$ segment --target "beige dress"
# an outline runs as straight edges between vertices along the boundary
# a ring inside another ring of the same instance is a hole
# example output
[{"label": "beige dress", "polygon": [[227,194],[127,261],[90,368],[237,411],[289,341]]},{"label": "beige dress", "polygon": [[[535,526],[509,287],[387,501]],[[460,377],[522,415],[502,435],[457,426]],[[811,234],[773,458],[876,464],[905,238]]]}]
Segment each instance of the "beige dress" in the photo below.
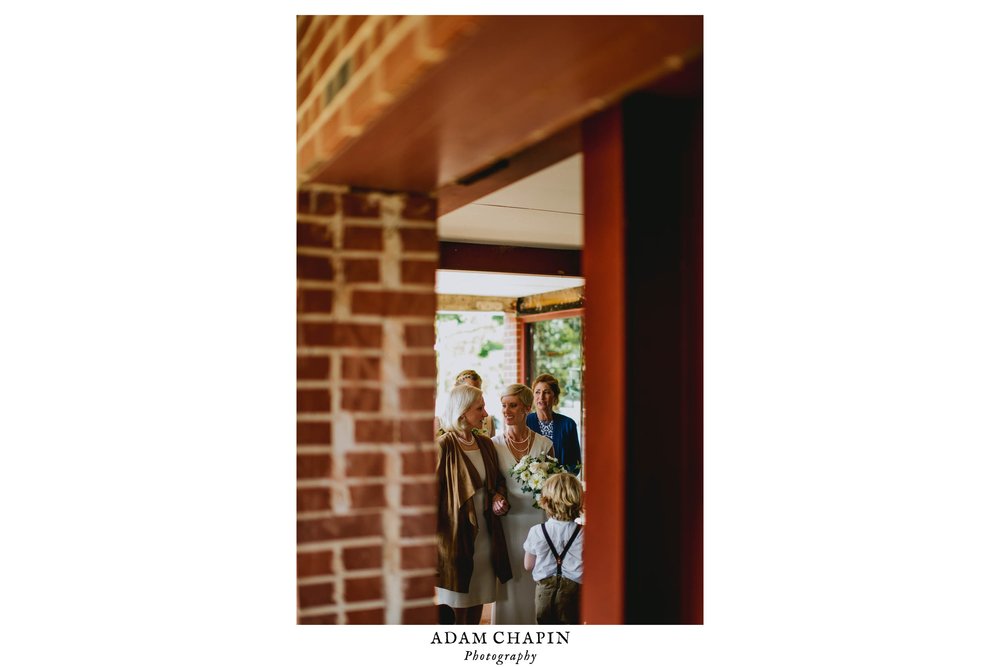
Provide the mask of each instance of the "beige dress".
[{"label": "beige dress", "polygon": [[[544,511],[533,507],[533,494],[521,491],[521,482],[510,477],[510,470],[517,462],[505,439],[505,434],[502,430],[492,439],[497,451],[500,470],[506,477],[510,510],[503,518],[504,528],[514,577],[506,583],[497,585],[496,602],[492,616],[492,624],[535,624],[535,583],[530,572],[523,568],[524,555],[522,546],[531,527],[547,520]],[[550,439],[533,432],[534,439],[526,455],[538,458],[551,451],[553,445]]]},{"label": "beige dress", "polygon": [[[437,603],[447,605],[453,608],[467,608],[495,601],[498,582],[491,561],[491,543],[489,532],[484,525],[484,499],[485,493],[481,485],[473,497],[478,529],[474,545],[473,570],[468,593],[462,593],[442,588],[436,586]],[[481,479],[485,479],[486,473],[482,452],[477,449],[473,451],[464,450],[463,452],[472,464]],[[501,472],[505,471],[501,461]]]}]

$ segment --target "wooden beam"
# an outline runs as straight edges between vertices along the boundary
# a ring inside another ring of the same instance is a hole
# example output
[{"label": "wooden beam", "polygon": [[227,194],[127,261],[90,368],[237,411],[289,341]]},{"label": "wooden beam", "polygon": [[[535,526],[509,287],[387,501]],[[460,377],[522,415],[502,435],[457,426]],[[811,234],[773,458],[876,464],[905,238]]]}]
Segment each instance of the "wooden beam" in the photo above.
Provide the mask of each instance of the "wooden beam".
[{"label": "wooden beam", "polygon": [[437,192],[439,217],[446,214],[561,161],[581,151],[579,123],[576,123],[538,144],[505,159],[503,168],[467,183],[457,182],[444,185]]},{"label": "wooden beam", "polygon": [[479,244],[439,241],[440,269],[495,272],[500,273],[578,277],[582,275],[580,265],[580,251],[573,249],[557,249],[520,246]]},{"label": "wooden beam", "polygon": [[438,294],[437,299],[437,311],[465,311],[506,312],[515,313],[518,299],[511,297],[495,297],[468,295]]},{"label": "wooden beam", "polygon": [[700,55],[703,42],[701,16],[492,16],[484,18],[474,35],[465,40],[410,91],[404,94],[375,123],[314,173],[311,181],[393,191],[432,192],[487,168],[573,126],[596,111],[676,70]]}]

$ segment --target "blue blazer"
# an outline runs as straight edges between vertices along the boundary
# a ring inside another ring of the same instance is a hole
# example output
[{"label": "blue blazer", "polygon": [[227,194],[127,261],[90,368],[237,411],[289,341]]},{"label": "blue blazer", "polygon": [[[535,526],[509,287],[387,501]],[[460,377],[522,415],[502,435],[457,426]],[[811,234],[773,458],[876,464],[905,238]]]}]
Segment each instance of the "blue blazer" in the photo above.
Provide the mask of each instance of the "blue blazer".
[{"label": "blue blazer", "polygon": [[[561,414],[553,413],[553,427],[554,433],[552,438],[554,455],[559,461],[561,465],[573,472],[577,472],[581,462],[581,451],[576,423],[573,419]],[[527,415],[526,422],[529,429],[541,434],[541,430],[537,413],[533,412]]]}]

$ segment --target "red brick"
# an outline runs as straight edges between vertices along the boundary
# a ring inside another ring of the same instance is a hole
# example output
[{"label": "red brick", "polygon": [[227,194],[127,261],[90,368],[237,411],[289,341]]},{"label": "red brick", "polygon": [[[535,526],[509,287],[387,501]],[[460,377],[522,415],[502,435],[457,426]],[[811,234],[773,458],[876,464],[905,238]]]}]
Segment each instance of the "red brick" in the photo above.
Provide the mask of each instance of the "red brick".
[{"label": "red brick", "polygon": [[434,325],[406,325],[404,333],[405,342],[408,347],[418,347],[433,348],[436,342],[436,334]]},{"label": "red brick", "polygon": [[374,609],[356,610],[346,612],[347,620],[347,624],[360,625],[380,625],[385,623],[384,608],[379,608]]},{"label": "red brick", "polygon": [[427,16],[428,23],[429,47],[434,48],[448,48],[455,39],[474,30],[481,19],[474,16],[437,15]]},{"label": "red brick", "polygon": [[[318,117],[322,107],[322,100],[321,96],[316,96],[309,104],[305,114],[302,115],[301,122],[303,133],[313,127]],[[321,193],[328,198],[332,198],[331,193]],[[316,135],[314,134],[312,141],[315,145]],[[331,212],[326,214],[332,215]]]},{"label": "red brick", "polygon": [[383,246],[383,229],[376,227],[365,227],[348,225],[344,227],[343,246],[344,249],[358,250],[382,250]]},{"label": "red brick", "polygon": [[383,584],[381,575],[380,576],[366,577],[350,579],[344,579],[344,599],[348,602],[353,602],[369,600],[377,600],[383,598]]},{"label": "red brick", "polygon": [[381,66],[384,87],[390,94],[399,95],[414,83],[421,72],[426,70],[426,63],[419,58],[417,52],[417,32],[412,30],[396,42],[389,52],[385,54]]},{"label": "red brick", "polygon": [[314,17],[311,15],[297,15],[297,44],[301,43],[306,32]]},{"label": "red brick", "polygon": [[297,222],[297,247],[311,247],[332,248],[332,239],[328,225],[305,222]]},{"label": "red brick", "polygon": [[385,473],[385,460],[383,454],[375,453],[350,453],[346,455],[346,475],[349,477],[382,477]]},{"label": "red brick", "polygon": [[328,26],[324,16],[319,16],[314,19],[316,24],[309,36],[307,40],[299,43],[298,55],[304,67],[313,56],[317,47],[326,33]]},{"label": "red brick", "polygon": [[379,200],[366,194],[356,193],[347,193],[342,196],[342,204],[344,215],[348,217],[363,218],[378,218],[381,214],[381,208]]},{"label": "red brick", "polygon": [[348,16],[343,29],[344,40],[346,45],[364,22],[367,16],[361,15],[351,15]]},{"label": "red brick", "polygon": [[297,456],[297,479],[303,479],[320,478],[329,477],[332,471],[331,462],[331,456],[324,454],[301,454]]},{"label": "red brick", "polygon": [[401,565],[402,569],[417,569],[437,567],[437,547],[433,544],[426,545],[403,547],[401,550]]},{"label": "red brick", "polygon": [[436,468],[437,452],[430,448],[419,451],[402,453],[403,475],[420,475],[431,474],[435,472]]},{"label": "red brick", "polygon": [[299,190],[297,196],[297,213],[309,213],[311,208],[312,192],[305,190]]},{"label": "red brick", "polygon": [[326,257],[318,257],[302,255],[297,255],[297,275],[300,279],[333,280],[333,269],[330,259]]},{"label": "red brick", "polygon": [[314,422],[299,421],[297,424],[297,444],[302,445],[332,444],[332,438],[331,425],[328,421]]},{"label": "red brick", "polygon": [[335,40],[330,40],[318,50],[318,55],[316,71],[321,78],[326,73],[336,54],[337,50],[337,45]]},{"label": "red brick", "polygon": [[402,420],[400,423],[400,441],[410,443],[421,443],[433,441],[435,437],[433,422],[433,418],[420,419]]},{"label": "red brick", "polygon": [[407,608],[403,610],[403,616],[402,620],[403,624],[413,625],[420,624],[439,624],[439,619],[437,609],[433,606],[423,606],[419,607]]},{"label": "red brick", "polygon": [[402,487],[402,502],[403,506],[434,506],[437,502],[437,482],[420,482],[418,483],[404,484]]},{"label": "red brick", "polygon": [[312,413],[319,412],[323,413],[331,411],[331,396],[329,390],[323,389],[299,389],[297,392],[297,409],[299,413]]},{"label": "red brick", "polygon": [[350,283],[367,282],[380,282],[380,262],[376,259],[344,259],[344,272],[346,280]]},{"label": "red brick", "polygon": [[431,598],[434,594],[434,588],[437,582],[437,575],[425,575],[405,578],[403,583],[404,599]]},{"label": "red brick", "polygon": [[297,543],[302,543],[359,537],[382,536],[382,522],[380,512],[340,516],[323,519],[299,520],[297,524]]},{"label": "red brick", "polygon": [[370,54],[369,53],[368,40],[363,38],[352,53],[351,57],[352,63],[351,67],[353,72],[360,70],[364,63],[368,58]]},{"label": "red brick", "polygon": [[437,200],[432,198],[424,197],[417,195],[412,195],[407,197],[406,203],[402,212],[402,218],[408,220],[433,221],[437,219]]},{"label": "red brick", "polygon": [[432,536],[436,534],[437,524],[437,517],[436,513],[426,513],[428,514],[410,515],[403,516],[400,528],[402,537],[411,537]]},{"label": "red brick", "polygon": [[322,488],[309,488],[307,489],[297,489],[297,511],[300,512],[330,510],[332,506],[331,503],[330,490]]},{"label": "red brick", "polygon": [[407,387],[400,389],[399,393],[400,397],[400,406],[402,410],[422,411],[425,410],[432,411],[435,405],[436,387]]},{"label": "red brick", "polygon": [[371,325],[335,323],[300,323],[298,328],[299,334],[299,346],[342,347],[381,348],[382,342],[382,325]]},{"label": "red brick", "polygon": [[364,509],[383,508],[387,505],[385,497],[385,488],[383,484],[369,484],[369,485],[350,486],[351,507],[355,509]]},{"label": "red brick", "polygon": [[305,616],[300,616],[299,619],[298,624],[305,625],[335,625],[339,623],[337,614],[321,614],[323,615]]},{"label": "red brick", "polygon": [[424,293],[385,291],[355,290],[352,296],[352,313],[359,314],[390,315],[432,315],[436,312],[437,302],[436,294],[430,292]]},{"label": "red brick", "polygon": [[316,552],[301,553],[297,554],[297,577],[315,576],[333,573],[332,560],[332,551],[320,551]]},{"label": "red brick", "polygon": [[299,607],[303,609],[310,607],[324,606],[333,604],[333,597],[334,589],[332,583],[321,583],[317,584],[303,585],[299,586]]},{"label": "red brick", "polygon": [[316,192],[314,196],[315,204],[315,213],[319,215],[327,215],[331,216],[337,213],[337,209],[336,194],[332,192]]},{"label": "red brick", "polygon": [[401,282],[408,284],[416,284],[435,285],[436,271],[439,264],[435,261],[409,260],[403,260],[401,263]]},{"label": "red brick", "polygon": [[297,305],[298,311],[304,313],[328,313],[332,312],[333,298],[333,292],[330,290],[322,290],[300,289],[298,292]]},{"label": "red brick", "polygon": [[368,443],[391,442],[394,440],[393,433],[393,422],[386,420],[359,420],[355,421],[355,441],[359,443]]},{"label": "red brick", "polygon": [[381,390],[373,388],[347,388],[342,391],[341,407],[345,410],[357,412],[377,412],[381,407]]},{"label": "red brick", "polygon": [[299,413],[326,412],[331,412],[331,399],[329,390],[315,389],[301,389],[297,391],[297,409]]},{"label": "red brick", "polygon": [[402,368],[404,373],[407,378],[437,378],[437,357],[433,354],[425,354],[419,355],[411,354],[407,354],[402,356]]},{"label": "red brick", "polygon": [[381,359],[378,357],[346,357],[342,357],[341,374],[343,380],[377,380],[381,379]]},{"label": "red brick", "polygon": [[330,358],[326,356],[297,356],[297,375],[298,379],[324,379],[329,378],[330,368]]},{"label": "red brick", "polygon": [[403,244],[404,251],[438,251],[438,239],[436,230],[432,229],[419,229],[405,228],[400,230],[400,234]]},{"label": "red brick", "polygon": [[360,547],[345,548],[343,552],[343,561],[345,569],[350,570],[367,569],[378,568],[382,566],[383,557],[381,545]]},{"label": "red brick", "polygon": [[308,79],[304,79],[297,87],[297,108],[301,107],[303,103],[310,93],[312,88]]}]

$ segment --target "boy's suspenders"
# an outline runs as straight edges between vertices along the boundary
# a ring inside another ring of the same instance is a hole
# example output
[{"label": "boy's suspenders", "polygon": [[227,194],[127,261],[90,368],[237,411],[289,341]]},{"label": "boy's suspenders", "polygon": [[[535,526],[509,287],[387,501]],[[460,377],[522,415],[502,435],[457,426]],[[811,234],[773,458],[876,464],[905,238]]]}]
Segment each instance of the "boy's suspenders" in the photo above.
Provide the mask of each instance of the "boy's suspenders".
[{"label": "boy's suspenders", "polygon": [[570,547],[581,529],[581,525],[577,523],[572,534],[566,544],[561,554],[558,553],[546,530],[543,522],[541,529],[550,550],[556,561],[557,571],[556,575],[559,581],[562,577],[562,562]]}]

